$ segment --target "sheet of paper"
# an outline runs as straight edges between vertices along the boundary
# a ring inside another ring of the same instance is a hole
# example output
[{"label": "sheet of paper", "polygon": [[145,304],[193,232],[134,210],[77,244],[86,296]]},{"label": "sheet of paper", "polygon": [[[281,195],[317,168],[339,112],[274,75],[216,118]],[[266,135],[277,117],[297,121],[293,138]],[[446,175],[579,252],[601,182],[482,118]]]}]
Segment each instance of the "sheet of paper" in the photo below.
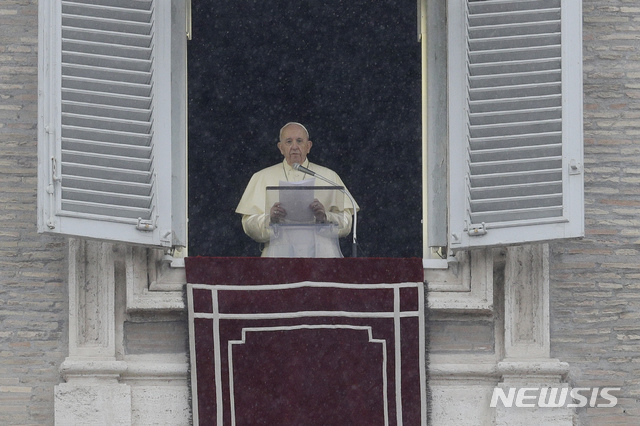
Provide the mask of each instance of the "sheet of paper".
[{"label": "sheet of paper", "polygon": [[311,178],[303,181],[295,182],[280,181],[280,203],[287,213],[284,223],[312,223],[315,221],[313,213],[309,207],[312,203],[314,199],[314,192],[315,178]]}]

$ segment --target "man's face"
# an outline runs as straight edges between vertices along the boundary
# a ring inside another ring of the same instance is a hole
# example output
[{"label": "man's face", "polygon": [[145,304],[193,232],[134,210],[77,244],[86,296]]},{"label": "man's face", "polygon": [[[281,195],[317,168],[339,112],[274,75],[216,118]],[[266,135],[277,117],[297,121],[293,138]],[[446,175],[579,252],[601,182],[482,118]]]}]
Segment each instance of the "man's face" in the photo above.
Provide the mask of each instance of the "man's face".
[{"label": "man's face", "polygon": [[289,125],[282,132],[282,136],[280,141],[277,146],[289,165],[293,165],[294,163],[303,164],[312,145],[312,141],[309,140],[306,132],[300,126],[294,125]]}]

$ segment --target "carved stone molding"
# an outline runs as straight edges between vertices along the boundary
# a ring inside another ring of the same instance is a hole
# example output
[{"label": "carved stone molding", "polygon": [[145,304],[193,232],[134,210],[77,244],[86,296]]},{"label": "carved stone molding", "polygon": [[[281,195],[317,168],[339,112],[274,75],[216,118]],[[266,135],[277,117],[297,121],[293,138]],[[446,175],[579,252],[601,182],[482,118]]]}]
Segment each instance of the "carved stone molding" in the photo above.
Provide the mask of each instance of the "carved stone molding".
[{"label": "carved stone molding", "polygon": [[186,277],[184,268],[173,268],[164,258],[163,251],[141,247],[126,246],[125,252],[126,284],[126,307],[128,312],[135,311],[156,311],[169,310],[180,311],[185,309],[182,290],[186,284]]},{"label": "carved stone molding", "polygon": [[126,364],[116,359],[115,280],[114,252],[112,243],[77,239],[71,239],[69,245],[69,355],[60,368],[61,373],[66,382],[55,386],[54,416],[56,424],[105,424],[124,425],[131,424],[131,391],[129,386],[119,383],[120,376],[126,371]]},{"label": "carved stone molding", "polygon": [[114,307],[115,284],[113,250],[113,245],[109,243],[75,239],[71,239],[69,246],[70,253],[69,278],[69,357],[84,357],[113,358],[115,354],[115,330]]},{"label": "carved stone molding", "polygon": [[[190,414],[188,379],[188,365],[186,354],[181,357],[174,354],[157,354],[150,357],[125,356],[122,350],[124,311],[139,310],[161,311],[185,309],[181,291],[166,291],[168,281],[177,281],[173,288],[179,289],[180,275],[168,273],[162,267],[156,268],[156,257],[149,260],[149,249],[88,240],[71,239],[69,246],[69,355],[59,369],[65,382],[54,387],[54,414],[56,424],[126,425],[137,424],[189,424]],[[150,289],[150,276],[154,278],[157,290]]]},{"label": "carved stone molding", "polygon": [[508,247],[505,274],[505,358],[550,358],[549,313],[549,252],[547,244]]},{"label": "carved stone molding", "polygon": [[433,310],[458,312],[491,314],[493,310],[493,256],[490,249],[480,249],[469,252],[458,252],[455,257],[456,261],[450,262],[449,268],[444,270],[434,269],[425,269],[425,275],[429,292],[429,308]]},{"label": "carved stone molding", "polygon": [[[505,391],[530,387],[534,389],[541,387],[563,388],[568,386],[566,381],[570,366],[565,362],[550,358],[549,303],[549,249],[547,244],[513,246],[507,249],[505,272],[504,304],[504,358],[496,366],[501,378],[498,387]],[[495,424],[504,425],[525,424],[524,421],[547,425],[568,426],[573,424],[574,411],[566,406],[552,408],[540,406],[536,404],[529,408],[519,408],[507,407],[497,404],[495,414]]]}]

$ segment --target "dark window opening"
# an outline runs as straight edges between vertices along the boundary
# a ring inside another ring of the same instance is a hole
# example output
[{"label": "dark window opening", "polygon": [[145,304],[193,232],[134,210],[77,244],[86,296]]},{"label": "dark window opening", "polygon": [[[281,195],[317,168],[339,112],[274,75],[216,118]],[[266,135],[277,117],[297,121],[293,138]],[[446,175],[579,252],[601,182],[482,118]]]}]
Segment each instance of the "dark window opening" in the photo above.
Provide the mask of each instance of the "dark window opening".
[{"label": "dark window opening", "polygon": [[[215,256],[260,256],[258,244],[245,235],[235,208],[252,173],[283,160],[276,146],[279,127],[289,121],[300,121],[309,129],[314,146],[309,156],[311,161],[331,168],[340,175],[361,207],[358,219],[359,255],[373,257],[422,257],[422,211],[420,91],[420,47],[416,39],[416,2],[389,0],[330,0],[322,2],[307,0],[221,0],[193,3],[193,40],[188,44],[189,90],[189,254]],[[343,239],[343,254],[350,256],[350,237]]]}]

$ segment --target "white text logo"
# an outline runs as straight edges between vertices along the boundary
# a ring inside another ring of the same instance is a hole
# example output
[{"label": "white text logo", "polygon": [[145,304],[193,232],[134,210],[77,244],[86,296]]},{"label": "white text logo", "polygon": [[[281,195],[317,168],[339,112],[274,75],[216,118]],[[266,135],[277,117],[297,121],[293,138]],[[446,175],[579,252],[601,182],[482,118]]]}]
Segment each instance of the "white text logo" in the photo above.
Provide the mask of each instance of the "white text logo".
[{"label": "white text logo", "polygon": [[617,397],[610,392],[622,390],[619,387],[587,388],[578,387],[570,389],[566,387],[559,388],[549,387],[542,387],[504,388],[496,387],[493,391],[490,407],[495,408],[499,400],[504,407],[532,408],[535,407],[550,408],[565,407],[571,408],[588,407],[615,407],[617,403]]}]

